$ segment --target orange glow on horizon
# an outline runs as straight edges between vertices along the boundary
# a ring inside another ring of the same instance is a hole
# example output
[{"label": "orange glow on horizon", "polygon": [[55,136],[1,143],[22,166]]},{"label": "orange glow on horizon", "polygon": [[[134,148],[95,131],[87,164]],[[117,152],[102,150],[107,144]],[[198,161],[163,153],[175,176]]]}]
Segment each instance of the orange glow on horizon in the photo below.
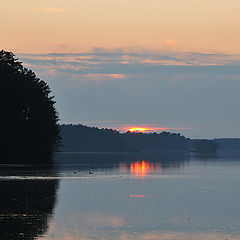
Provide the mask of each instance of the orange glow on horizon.
[{"label": "orange glow on horizon", "polygon": [[117,128],[117,129],[121,131],[122,130],[126,132],[138,132],[136,133],[143,132],[141,133],[147,132],[151,133],[151,132],[168,131],[172,131],[189,130],[194,128],[184,127],[158,127],[153,125],[155,124],[145,124],[146,127],[138,126],[139,125],[132,126],[126,125],[128,126],[124,126]]},{"label": "orange glow on horizon", "polygon": [[[131,127],[125,128],[125,131],[134,132],[145,132],[158,131],[162,131],[169,130],[172,128],[162,127],[155,127],[151,128],[145,127],[139,127],[135,126],[137,127]],[[172,130],[174,130],[173,127]]]},{"label": "orange glow on horizon", "polygon": [[134,127],[136,128],[132,128],[128,129],[128,131],[133,132],[143,132],[151,130],[151,129],[139,127]]}]

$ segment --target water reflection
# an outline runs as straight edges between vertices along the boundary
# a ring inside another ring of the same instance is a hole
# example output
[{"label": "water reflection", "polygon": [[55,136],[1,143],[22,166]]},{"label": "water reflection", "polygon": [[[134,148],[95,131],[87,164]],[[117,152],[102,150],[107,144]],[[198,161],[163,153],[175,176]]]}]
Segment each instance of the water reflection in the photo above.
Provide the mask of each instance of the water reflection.
[{"label": "water reflection", "polygon": [[121,162],[119,165],[119,169],[120,173],[129,173],[130,171],[130,175],[136,177],[143,178],[147,175],[154,174],[152,173],[156,173],[160,174],[162,171],[162,164],[159,162],[149,162],[145,160],[141,160],[143,161],[133,161],[130,163],[130,167],[128,163]]},{"label": "water reflection", "polygon": [[141,161],[132,162],[130,168],[131,175],[134,175],[138,177],[143,177],[141,178],[145,177],[146,174],[153,171],[154,167],[153,168],[153,163],[150,163],[143,160],[143,161],[139,162]]},{"label": "water reflection", "polygon": [[228,234],[214,233],[216,232],[208,233],[188,233],[172,231],[155,231],[143,233],[137,233],[139,232],[131,233],[123,231],[120,232],[118,237],[113,237],[110,232],[106,233],[102,233],[100,237],[99,232],[91,233],[91,234],[86,231],[81,231],[77,237],[71,236],[73,232],[68,232],[67,229],[64,235],[70,237],[60,238],[58,237],[60,236],[51,236],[50,238],[46,237],[40,239],[43,240],[57,240],[61,239],[68,240],[94,240],[98,239],[111,240],[137,240],[135,239],[144,240],[235,240],[240,239],[238,236],[232,236]]},{"label": "water reflection", "polygon": [[130,194],[130,197],[133,198],[144,198],[146,196],[143,194]]},{"label": "water reflection", "polygon": [[[196,156],[186,156],[180,153],[104,154],[61,153],[56,160],[56,167],[48,167],[44,168],[29,166],[0,166],[0,175],[5,177],[0,180],[0,239],[13,240],[41,240],[70,239],[74,240],[113,239],[130,240],[134,239],[169,240],[181,239],[188,240],[198,240],[239,239],[239,216],[238,209],[240,194],[238,190],[240,182],[239,173],[240,164],[236,161],[232,163],[229,158],[222,158],[226,165],[221,164],[220,157]],[[57,179],[61,179],[61,187],[57,206],[55,210],[59,182]],[[6,176],[22,176],[21,180],[9,180]],[[211,167],[213,161],[220,165],[216,167]],[[157,177],[147,177],[153,174]],[[94,174],[89,174],[90,170]]]},{"label": "water reflection", "polygon": [[104,171],[104,174],[110,173],[123,174],[128,174],[134,177],[144,178],[148,175],[155,174],[163,174],[172,172],[176,173],[177,170],[179,173],[184,166],[189,160],[188,156],[181,152],[149,152],[145,153],[117,153],[113,154],[105,153],[60,153],[56,158],[56,163],[61,171],[65,175],[84,176],[90,172],[96,174]]},{"label": "water reflection", "polygon": [[[15,167],[1,167],[0,172],[1,176],[8,174],[14,176],[23,174],[26,177],[25,180],[0,180],[0,187],[1,191],[0,200],[0,239],[9,240],[32,240],[46,233],[48,229],[49,222],[52,216],[56,201],[56,195],[59,183],[58,180],[31,180],[27,179],[27,175],[29,174],[37,176],[42,172],[47,172],[47,169],[42,170],[38,168],[38,172],[31,170],[27,167],[23,168]],[[55,171],[50,166],[48,169],[52,176]]]}]

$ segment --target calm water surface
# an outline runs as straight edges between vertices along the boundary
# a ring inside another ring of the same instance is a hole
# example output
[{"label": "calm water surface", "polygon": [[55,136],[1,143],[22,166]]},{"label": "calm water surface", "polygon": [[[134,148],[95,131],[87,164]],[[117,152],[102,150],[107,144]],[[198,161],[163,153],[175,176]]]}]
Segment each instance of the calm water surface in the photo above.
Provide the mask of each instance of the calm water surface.
[{"label": "calm water surface", "polygon": [[48,240],[52,239],[79,240],[105,239],[110,240],[130,240],[134,239],[153,240],[197,240],[240,239],[240,154],[196,155],[186,156],[179,153],[152,153],[142,155],[128,154],[97,154],[61,153],[56,158],[56,167],[8,166],[4,165],[0,166],[0,183],[1,187],[0,206],[0,239],[31,239]]}]

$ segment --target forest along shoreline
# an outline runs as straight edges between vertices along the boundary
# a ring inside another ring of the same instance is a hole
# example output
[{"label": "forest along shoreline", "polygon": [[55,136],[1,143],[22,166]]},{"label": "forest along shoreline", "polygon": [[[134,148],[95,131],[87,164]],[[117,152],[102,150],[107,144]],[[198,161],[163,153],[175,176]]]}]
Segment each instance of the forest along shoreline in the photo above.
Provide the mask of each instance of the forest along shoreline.
[{"label": "forest along shoreline", "polygon": [[187,138],[178,133],[173,133],[164,131],[160,133],[152,132],[154,133],[133,132],[127,131],[129,132],[121,133],[116,130],[105,128],[90,127],[80,124],[66,124],[62,125],[59,125],[60,131],[62,138],[62,145],[59,150],[62,152],[73,152],[96,153],[94,152],[103,153],[141,152],[158,151],[175,151],[192,152],[215,153],[218,151],[239,151],[240,147],[240,139],[238,138],[201,139],[193,139]]}]

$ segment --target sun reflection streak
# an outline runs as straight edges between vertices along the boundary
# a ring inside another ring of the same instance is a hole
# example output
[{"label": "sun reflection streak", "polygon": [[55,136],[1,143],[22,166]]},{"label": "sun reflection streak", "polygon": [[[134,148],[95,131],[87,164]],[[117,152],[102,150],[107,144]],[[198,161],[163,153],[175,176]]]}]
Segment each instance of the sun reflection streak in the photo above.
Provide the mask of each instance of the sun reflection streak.
[{"label": "sun reflection streak", "polygon": [[130,194],[130,197],[133,198],[144,198],[146,196],[143,194]]},{"label": "sun reflection streak", "polygon": [[155,172],[161,173],[162,171],[162,166],[159,162],[157,163],[147,161],[143,159],[144,160],[137,161],[133,161],[129,164],[125,163],[121,163],[119,164],[119,168],[120,172],[127,174],[128,174],[129,172],[132,177],[145,178],[146,176]]},{"label": "sun reflection streak", "polygon": [[132,176],[140,177],[143,178],[145,177],[147,173],[152,172],[154,169],[153,163],[146,162],[145,160],[141,161],[132,162],[130,166],[130,172]]}]

